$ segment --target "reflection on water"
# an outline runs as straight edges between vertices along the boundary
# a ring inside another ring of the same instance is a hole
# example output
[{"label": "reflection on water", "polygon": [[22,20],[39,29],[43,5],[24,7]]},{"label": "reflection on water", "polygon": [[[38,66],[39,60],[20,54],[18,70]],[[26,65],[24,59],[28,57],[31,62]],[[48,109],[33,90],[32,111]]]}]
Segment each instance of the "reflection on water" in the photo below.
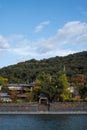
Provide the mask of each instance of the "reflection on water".
[{"label": "reflection on water", "polygon": [[87,130],[87,115],[0,115],[0,130],[79,130],[77,129],[82,130]]}]

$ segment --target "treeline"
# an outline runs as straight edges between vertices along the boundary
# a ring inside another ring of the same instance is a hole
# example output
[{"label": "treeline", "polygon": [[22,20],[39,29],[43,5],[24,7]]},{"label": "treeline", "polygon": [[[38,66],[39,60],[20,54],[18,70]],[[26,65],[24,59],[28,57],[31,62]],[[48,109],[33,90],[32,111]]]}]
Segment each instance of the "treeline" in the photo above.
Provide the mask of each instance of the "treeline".
[{"label": "treeline", "polygon": [[[39,60],[32,59],[28,61],[19,63],[15,65],[13,65],[6,67],[0,69],[0,76],[7,78],[8,78],[10,84],[11,83],[27,83],[35,81],[38,75],[43,72],[51,75],[52,76],[56,73],[61,71],[65,71],[65,72],[67,76],[70,81],[75,80],[77,79],[74,77],[79,77],[79,76],[83,77],[84,81],[86,79],[87,75],[87,51],[78,53],[74,54],[71,54],[67,56],[61,57],[56,56],[56,57],[51,58],[47,59]],[[81,79],[82,78],[78,79],[81,80]]]}]

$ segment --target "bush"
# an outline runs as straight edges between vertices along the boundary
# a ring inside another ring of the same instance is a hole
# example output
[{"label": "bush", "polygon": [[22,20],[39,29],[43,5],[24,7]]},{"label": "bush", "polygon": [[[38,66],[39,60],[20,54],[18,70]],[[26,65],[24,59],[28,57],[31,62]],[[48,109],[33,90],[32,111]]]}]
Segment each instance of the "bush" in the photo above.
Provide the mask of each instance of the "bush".
[{"label": "bush", "polygon": [[68,102],[79,102],[80,100],[76,98],[69,98],[65,100]]},{"label": "bush", "polygon": [[87,97],[84,99],[82,100],[85,102],[87,102]]}]

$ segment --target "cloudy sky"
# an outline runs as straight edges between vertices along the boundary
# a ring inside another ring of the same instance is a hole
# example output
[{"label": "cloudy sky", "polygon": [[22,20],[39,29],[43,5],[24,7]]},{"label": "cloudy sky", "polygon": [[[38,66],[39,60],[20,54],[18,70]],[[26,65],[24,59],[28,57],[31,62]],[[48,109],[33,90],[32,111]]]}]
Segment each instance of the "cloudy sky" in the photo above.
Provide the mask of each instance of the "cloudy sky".
[{"label": "cloudy sky", "polygon": [[0,68],[3,67],[10,65],[16,64],[16,63],[32,59],[40,59],[58,56],[64,56],[70,54],[77,53],[75,52],[87,51],[87,0],[0,0]]}]

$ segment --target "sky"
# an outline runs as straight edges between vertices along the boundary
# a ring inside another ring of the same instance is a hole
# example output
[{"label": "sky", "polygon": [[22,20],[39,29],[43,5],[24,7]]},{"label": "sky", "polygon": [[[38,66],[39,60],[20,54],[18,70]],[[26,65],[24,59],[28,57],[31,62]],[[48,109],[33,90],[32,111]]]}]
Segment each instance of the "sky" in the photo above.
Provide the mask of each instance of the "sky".
[{"label": "sky", "polygon": [[58,56],[64,56],[75,53],[85,51],[87,51],[87,0],[0,0],[0,68],[26,61],[32,59],[38,59],[36,60]]}]

